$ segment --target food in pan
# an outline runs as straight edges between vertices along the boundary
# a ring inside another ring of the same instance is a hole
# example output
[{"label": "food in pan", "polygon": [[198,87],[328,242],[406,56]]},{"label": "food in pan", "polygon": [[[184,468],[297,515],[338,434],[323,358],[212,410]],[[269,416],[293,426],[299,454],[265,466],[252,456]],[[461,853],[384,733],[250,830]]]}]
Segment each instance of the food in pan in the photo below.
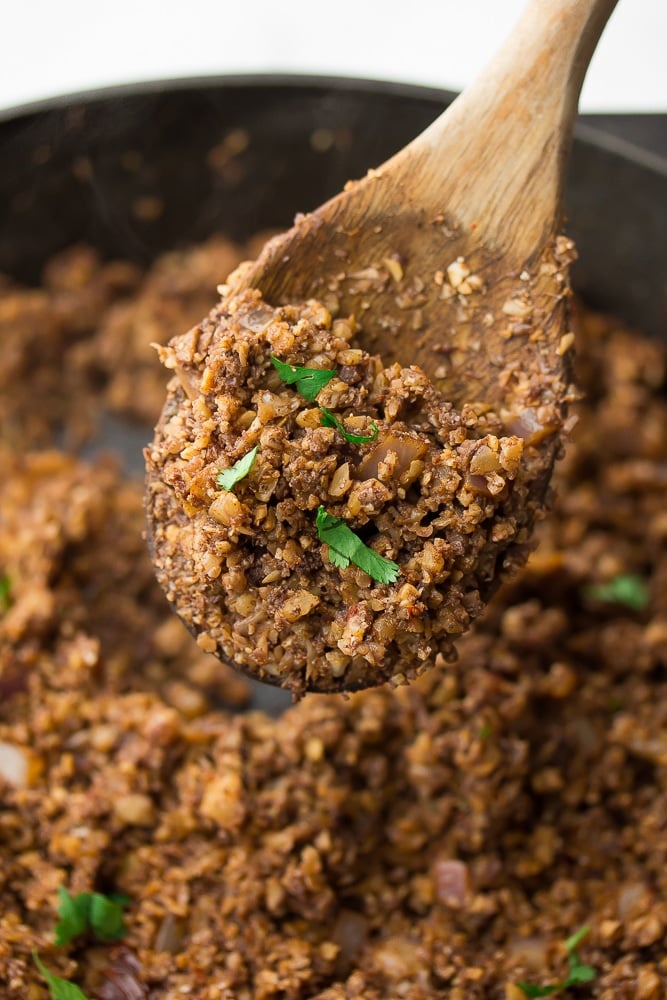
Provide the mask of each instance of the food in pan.
[{"label": "food in pan", "polygon": [[[196,645],[160,596],[142,540],[142,483],[128,479],[110,458],[83,460],[56,448],[55,428],[80,436],[82,411],[96,399],[148,410],[148,384],[158,412],[165,374],[147,343],[157,339],[155,288],[173,257],[143,276],[80,250],[50,263],[59,287],[3,290],[3,376],[10,357],[17,375],[0,395],[0,857],[0,994],[38,1000],[48,994],[43,972],[76,984],[90,1000],[141,998],[370,998],[516,1000],[584,975],[580,994],[611,1000],[658,1000],[664,992],[667,879],[665,865],[667,680],[666,354],[663,347],[611,320],[581,310],[577,322],[578,425],[556,474],[553,510],[537,529],[537,547],[523,570],[496,595],[485,614],[458,644],[458,657],[401,688],[383,687],[349,696],[308,696],[277,718],[230,709],[248,699],[244,681]],[[215,302],[214,282],[194,278],[194,261],[216,251],[211,245],[180,257],[181,290],[173,293],[175,333],[188,328]],[[113,322],[126,347],[111,365],[93,361]],[[370,437],[378,417],[364,410],[359,427],[330,407],[347,431]],[[88,914],[80,932],[61,944],[65,915],[73,909]],[[90,921],[90,893],[103,897],[107,924]],[[84,311],[90,288],[113,285],[111,297]],[[66,289],[68,306],[54,326],[44,322]],[[86,258],[90,277],[79,285],[67,272]],[[134,392],[135,351],[146,359]],[[55,377],[51,358],[64,359]]]}]

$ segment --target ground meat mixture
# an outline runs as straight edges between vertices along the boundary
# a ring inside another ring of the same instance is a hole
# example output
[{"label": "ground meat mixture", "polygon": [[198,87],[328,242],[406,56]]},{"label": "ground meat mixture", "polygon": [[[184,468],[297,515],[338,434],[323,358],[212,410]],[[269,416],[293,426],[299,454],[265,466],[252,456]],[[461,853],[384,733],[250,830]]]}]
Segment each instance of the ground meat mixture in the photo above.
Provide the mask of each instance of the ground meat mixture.
[{"label": "ground meat mixture", "polygon": [[[667,556],[667,363],[664,349],[601,317],[585,314],[578,331],[579,427],[556,476],[557,497],[552,514],[537,527],[539,545],[526,566],[458,643],[459,659],[396,690],[388,686],[352,695],[309,695],[276,720],[256,711],[240,715],[220,705],[226,668],[196,647],[161,599],[141,544],[141,485],[125,481],[107,459],[90,465],[56,451],[30,452],[28,435],[0,454],[0,996],[45,1000],[48,991],[31,954],[35,949],[49,971],[77,983],[90,1000],[388,1000],[524,1000],[521,981],[544,987],[567,978],[566,938],[589,925],[577,951],[594,976],[571,993],[600,1000],[660,1000],[667,995]],[[112,945],[85,936],[60,949],[53,945],[58,887],[127,895],[127,937]],[[15,299],[15,323],[47,352],[52,328],[29,318],[32,293],[24,292],[25,311]],[[17,413],[51,406],[26,377],[12,389]],[[366,431],[369,411],[354,410]]]},{"label": "ground meat mixture", "polygon": [[246,248],[219,237],[187,250],[163,255],[144,276],[136,265],[125,262],[103,262],[92,248],[80,245],[56,255],[46,266],[41,289],[26,289],[0,274],[0,342],[3,348],[0,369],[0,441],[17,448],[48,443],[55,427],[64,430],[70,442],[80,442],[94,431],[94,415],[98,412],[100,396],[111,411],[155,423],[163,403],[166,377],[149,343],[165,340],[195,323],[216,301],[216,286],[254,246],[253,240]]},{"label": "ground meat mixture", "polygon": [[[454,641],[483,609],[482,595],[492,584],[501,552],[518,532],[516,512],[526,497],[511,490],[522,462],[523,440],[503,434],[494,412],[466,405],[458,412],[419,367],[384,366],[381,358],[358,348],[354,320],[336,319],[318,302],[274,309],[263,302],[258,291],[236,291],[232,285],[207,319],[160,351],[164,364],[176,372],[153,445],[146,451],[152,540],[158,578],[183,620],[199,635],[200,645],[259,677],[294,691],[352,689],[385,682],[404,683],[432,664],[437,651],[450,659]],[[346,523],[371,549],[400,567],[396,580],[377,579],[353,562],[341,569],[315,527],[318,508]],[[290,365],[335,373],[314,398],[305,397],[276,370],[271,357]],[[258,451],[249,474],[229,491],[219,486],[218,477],[256,447]],[[339,426],[323,426],[324,413],[336,417]]]}]

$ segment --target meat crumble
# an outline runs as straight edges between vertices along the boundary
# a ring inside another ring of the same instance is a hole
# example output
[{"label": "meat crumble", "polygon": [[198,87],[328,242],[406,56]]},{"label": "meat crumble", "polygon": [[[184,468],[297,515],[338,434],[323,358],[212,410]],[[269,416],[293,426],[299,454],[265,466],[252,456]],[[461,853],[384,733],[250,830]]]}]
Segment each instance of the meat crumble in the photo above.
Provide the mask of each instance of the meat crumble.
[{"label": "meat crumble", "polygon": [[[89,377],[77,351],[64,355],[69,395],[48,374],[42,360],[55,357],[89,291],[73,284],[68,322],[54,329],[35,310],[35,290],[12,287],[2,337],[16,374],[0,404],[16,418],[0,449],[0,996],[42,1000],[48,993],[31,954],[36,948],[47,969],[78,984],[90,1000],[351,1000],[524,1000],[521,981],[545,987],[567,977],[566,938],[589,925],[578,951],[595,976],[575,990],[582,1000],[661,1000],[667,991],[667,744],[667,415],[666,348],[611,320],[586,312],[578,320],[577,378],[584,394],[567,454],[556,470],[554,509],[537,527],[537,549],[458,644],[459,659],[402,687],[305,698],[277,718],[229,710],[248,696],[240,677],[197,647],[163,601],[142,542],[142,489],[106,458],[88,463],[57,450],[35,451],[34,444],[80,408]],[[84,940],[54,948],[57,890],[125,893],[128,934],[118,945]],[[119,354],[123,392],[106,387],[105,396],[129,406],[132,360]],[[125,314],[139,342],[146,305],[138,288]],[[107,303],[89,334],[95,337],[110,318]],[[359,430],[368,433],[370,412],[363,408]],[[156,334],[148,321],[142,351]]]},{"label": "meat crumble", "polygon": [[91,246],[73,246],[54,256],[46,265],[40,289],[24,289],[0,275],[0,341],[4,349],[0,371],[0,441],[16,448],[49,445],[55,428],[64,431],[70,445],[78,445],[95,431],[95,416],[99,414],[100,396],[108,411],[152,424],[158,419],[164,398],[166,378],[149,342],[163,341],[189,327],[215,304],[217,282],[247,254],[254,252],[254,241],[243,247],[221,237],[214,237],[199,246],[163,254],[144,275],[136,265],[125,261],[103,261]]},{"label": "meat crumble", "polygon": [[[468,405],[457,411],[419,367],[384,366],[381,357],[363,351],[353,319],[334,318],[320,302],[272,309],[256,290],[237,291],[232,284],[206,320],[159,351],[163,363],[175,373],[154,441],[146,452],[153,553],[159,581],[181,617],[198,636],[200,645],[250,673],[294,691],[352,689],[385,682],[404,683],[433,663],[437,652],[450,659],[454,641],[480,613],[508,540],[518,533],[515,507],[525,500],[511,489],[522,463],[523,439],[505,435],[494,412]],[[342,521],[375,552],[399,566],[397,580],[376,579],[353,562],[341,569],[315,528],[318,509]],[[272,357],[296,371],[303,368],[330,373],[314,399],[282,380]],[[219,475],[257,448],[250,472],[229,491],[219,486]],[[338,420],[338,426],[324,426],[324,413]]]}]

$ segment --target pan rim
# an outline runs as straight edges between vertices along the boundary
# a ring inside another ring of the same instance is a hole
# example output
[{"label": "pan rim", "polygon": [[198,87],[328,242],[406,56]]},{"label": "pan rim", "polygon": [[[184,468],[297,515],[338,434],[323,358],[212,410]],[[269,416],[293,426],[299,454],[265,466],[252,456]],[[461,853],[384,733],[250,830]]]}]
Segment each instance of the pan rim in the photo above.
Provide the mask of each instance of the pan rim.
[{"label": "pan rim", "polygon": [[[445,106],[457,97],[457,91],[394,80],[330,75],[279,73],[213,74],[198,76],[168,77],[133,81],[62,93],[0,109],[0,126],[37,114],[62,111],[99,101],[108,101],[159,94],[182,93],[203,88],[221,89],[228,88],[244,89],[279,88],[296,92],[306,89],[365,95],[383,95],[431,102]],[[638,166],[667,177],[667,158],[629,141],[612,135],[598,126],[595,122],[609,116],[602,114],[586,114],[575,126],[575,141],[590,145],[634,163]],[[638,112],[636,117],[660,119],[664,115]]]}]

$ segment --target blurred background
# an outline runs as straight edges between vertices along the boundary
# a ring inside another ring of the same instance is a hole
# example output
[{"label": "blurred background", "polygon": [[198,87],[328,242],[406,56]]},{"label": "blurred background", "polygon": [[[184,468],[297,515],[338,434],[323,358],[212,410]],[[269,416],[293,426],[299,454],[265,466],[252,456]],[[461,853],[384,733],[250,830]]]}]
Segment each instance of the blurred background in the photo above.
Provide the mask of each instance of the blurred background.
[{"label": "blurred background", "polygon": [[[4,0],[0,20],[4,48],[0,73],[0,110],[59,94],[136,81],[215,74],[268,73],[329,74],[410,82],[457,90],[469,83],[519,16],[524,0],[338,0],[333,5],[311,0],[233,0],[116,0],[108,4],[85,0]],[[667,0],[620,0],[589,69],[580,108],[588,112],[667,112]]]}]

